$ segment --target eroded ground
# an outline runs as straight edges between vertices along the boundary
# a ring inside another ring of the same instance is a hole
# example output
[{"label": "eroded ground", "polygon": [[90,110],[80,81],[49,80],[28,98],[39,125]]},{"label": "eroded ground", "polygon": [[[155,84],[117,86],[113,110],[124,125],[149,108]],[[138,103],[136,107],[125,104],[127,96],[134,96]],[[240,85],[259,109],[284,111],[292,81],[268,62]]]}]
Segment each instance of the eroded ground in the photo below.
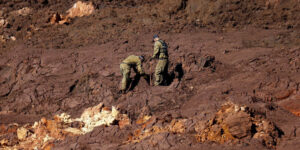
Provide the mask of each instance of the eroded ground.
[{"label": "eroded ground", "polygon": [[[66,1],[64,6],[62,2],[44,1],[29,4],[16,2],[9,9],[10,3],[0,3],[5,8],[3,17],[10,23],[15,10],[22,9],[22,14],[30,14],[23,16],[17,16],[26,20],[38,17],[35,11],[50,10],[40,14],[45,20],[33,20],[22,23],[17,18],[8,29],[6,22],[0,33],[4,38],[1,51],[0,68],[0,147],[6,149],[32,149],[194,149],[299,149],[300,141],[300,93],[299,89],[300,77],[300,39],[299,22],[292,19],[300,16],[294,14],[288,15],[284,24],[274,12],[272,21],[253,17],[253,13],[259,17],[261,12],[249,12],[251,21],[259,25],[247,24],[244,14],[230,21],[215,18],[220,25],[211,25],[209,17],[188,14],[201,8],[190,8],[194,1],[180,1],[166,12],[145,11],[155,6],[160,11],[168,2],[150,0],[143,2],[94,1],[95,10],[89,16],[71,17],[66,12],[76,1]],[[117,94],[121,78],[119,63],[130,54],[146,54],[145,73],[153,72],[155,66],[148,61],[152,53],[152,35],[160,30],[160,36],[168,43],[170,57],[168,86],[150,87],[145,80],[132,77],[138,84],[126,95]],[[279,6],[273,1],[266,5],[265,1],[254,5],[249,5],[245,9],[265,7],[270,7],[275,10],[286,6],[292,6],[287,11],[296,12],[298,5],[291,5],[296,1],[281,2]],[[223,16],[237,15],[224,8]],[[244,2],[230,5],[244,6]],[[272,14],[269,9],[265,9],[267,15]],[[57,20],[58,15],[63,15],[61,20]],[[212,8],[219,7],[211,2]],[[191,17],[201,17],[198,21]],[[28,9],[23,7],[31,7],[34,11]],[[57,8],[56,12],[49,8]],[[141,12],[134,17],[136,11]],[[33,144],[37,139],[41,142]],[[50,22],[54,15],[54,22]]]}]

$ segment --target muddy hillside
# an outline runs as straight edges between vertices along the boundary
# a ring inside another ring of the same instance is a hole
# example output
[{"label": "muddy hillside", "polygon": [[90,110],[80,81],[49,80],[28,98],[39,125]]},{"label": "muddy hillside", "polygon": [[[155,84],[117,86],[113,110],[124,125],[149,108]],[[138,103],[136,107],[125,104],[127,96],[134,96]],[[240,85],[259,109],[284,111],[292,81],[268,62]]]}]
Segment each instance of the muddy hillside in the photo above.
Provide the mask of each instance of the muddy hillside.
[{"label": "muddy hillside", "polygon": [[[300,0],[131,0],[0,0],[0,149],[138,149],[250,149],[266,149],[289,150],[300,149]],[[157,33],[168,45],[169,59],[167,79],[163,86],[155,86],[137,75],[132,70],[131,77],[132,81],[129,91],[125,94],[119,93],[121,79],[120,64],[128,55],[145,55],[146,61],[142,64],[146,74],[153,76],[157,61],[150,61],[153,51],[152,36]]]}]

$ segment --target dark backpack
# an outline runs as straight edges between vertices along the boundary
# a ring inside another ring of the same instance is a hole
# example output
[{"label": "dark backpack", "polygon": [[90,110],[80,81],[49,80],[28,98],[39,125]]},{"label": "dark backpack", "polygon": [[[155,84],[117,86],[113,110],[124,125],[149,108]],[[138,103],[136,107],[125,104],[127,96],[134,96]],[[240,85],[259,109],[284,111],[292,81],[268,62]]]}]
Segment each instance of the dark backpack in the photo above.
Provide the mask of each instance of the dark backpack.
[{"label": "dark backpack", "polygon": [[168,46],[164,41],[160,40],[158,41],[162,44],[162,48],[160,52],[161,53],[163,53],[168,56],[168,51],[167,53]]}]

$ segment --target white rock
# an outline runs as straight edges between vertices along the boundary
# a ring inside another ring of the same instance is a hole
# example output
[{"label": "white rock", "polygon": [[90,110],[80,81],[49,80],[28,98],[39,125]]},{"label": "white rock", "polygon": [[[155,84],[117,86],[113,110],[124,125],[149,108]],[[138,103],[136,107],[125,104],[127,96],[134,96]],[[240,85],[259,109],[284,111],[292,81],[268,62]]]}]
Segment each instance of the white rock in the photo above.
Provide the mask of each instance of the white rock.
[{"label": "white rock", "polygon": [[240,109],[240,107],[236,105],[234,107],[235,112],[238,112]]},{"label": "white rock", "polygon": [[17,136],[19,140],[25,140],[27,138],[28,134],[29,131],[25,128],[23,127],[19,128],[17,130]]},{"label": "white rock", "polygon": [[7,22],[3,19],[0,19],[0,27],[5,27],[6,23]]},{"label": "white rock", "polygon": [[25,16],[29,15],[32,11],[32,9],[28,7],[24,7],[24,8],[11,12],[13,15],[18,15]]},{"label": "white rock", "polygon": [[12,36],[9,38],[13,41],[16,41],[16,37]]},{"label": "white rock", "polygon": [[92,14],[95,10],[95,9],[92,3],[90,2],[91,3],[87,3],[79,1],[75,3],[72,8],[71,8],[66,12],[68,13],[67,17],[72,17],[70,18],[78,17],[87,16]]}]

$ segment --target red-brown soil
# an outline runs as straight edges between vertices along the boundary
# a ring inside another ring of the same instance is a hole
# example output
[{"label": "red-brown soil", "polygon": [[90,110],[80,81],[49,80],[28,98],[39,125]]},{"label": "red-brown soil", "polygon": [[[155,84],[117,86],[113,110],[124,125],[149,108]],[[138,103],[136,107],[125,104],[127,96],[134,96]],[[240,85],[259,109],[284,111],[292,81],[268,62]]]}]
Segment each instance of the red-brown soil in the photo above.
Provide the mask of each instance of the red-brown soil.
[{"label": "red-brown soil", "polygon": [[[78,117],[88,108],[102,103],[108,107],[115,106],[123,114],[128,115],[130,122],[122,120],[109,126],[101,126],[86,134],[78,136],[66,136],[51,143],[43,148],[64,149],[286,149],[300,149],[300,101],[299,97],[300,71],[300,5],[298,0],[222,0],[218,1],[200,0],[130,0],[126,1],[116,0],[90,0],[96,9],[91,15],[72,18],[65,24],[51,24],[51,17],[55,14],[67,16],[67,10],[73,6],[76,0],[1,0],[0,5],[0,140],[0,148],[18,144],[17,129],[22,126],[32,126],[34,122],[39,121],[44,117],[50,120],[56,115],[67,113],[74,118]],[[130,54],[146,55],[145,70],[148,74],[154,71],[155,64],[151,64],[148,59],[152,55],[153,49],[152,36],[157,33],[168,43],[170,57],[168,86],[151,87],[143,78],[135,80],[139,83],[124,96],[118,93],[121,77],[119,63]],[[1,25],[1,18],[6,22]],[[20,8],[22,13],[18,14]]]}]

